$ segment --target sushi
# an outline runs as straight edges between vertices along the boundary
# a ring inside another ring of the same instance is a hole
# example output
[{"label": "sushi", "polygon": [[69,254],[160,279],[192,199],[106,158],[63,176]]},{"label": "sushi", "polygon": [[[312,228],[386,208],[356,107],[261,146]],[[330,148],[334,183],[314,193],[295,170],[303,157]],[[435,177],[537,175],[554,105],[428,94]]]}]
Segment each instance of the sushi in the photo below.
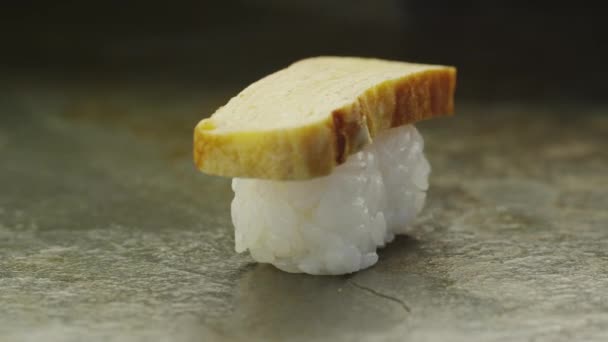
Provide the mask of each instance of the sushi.
[{"label": "sushi", "polygon": [[235,248],[237,252],[249,251],[253,259],[261,263],[269,263],[286,272],[314,274],[348,274],[370,267],[378,261],[377,250],[393,239],[395,235],[405,233],[423,207],[431,169],[423,151],[425,143],[413,124],[418,121],[453,114],[456,69],[450,66],[418,64],[367,58],[327,56],[304,59],[265,77],[247,87],[209,117],[200,121],[194,131],[194,162],[200,170],[208,174],[232,178],[233,200],[231,204],[231,216],[235,231]]}]

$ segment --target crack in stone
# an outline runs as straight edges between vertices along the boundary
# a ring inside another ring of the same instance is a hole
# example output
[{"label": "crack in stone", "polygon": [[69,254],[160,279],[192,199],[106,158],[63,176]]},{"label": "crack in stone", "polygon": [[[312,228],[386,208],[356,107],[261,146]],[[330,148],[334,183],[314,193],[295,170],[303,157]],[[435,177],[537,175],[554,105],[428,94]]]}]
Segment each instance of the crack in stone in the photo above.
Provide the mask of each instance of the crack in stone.
[{"label": "crack in stone", "polygon": [[411,313],[411,310],[405,302],[398,298],[385,294],[373,289],[359,284],[351,280],[348,280],[348,283],[359,289],[369,293],[375,296],[391,301],[400,305],[407,313]]}]

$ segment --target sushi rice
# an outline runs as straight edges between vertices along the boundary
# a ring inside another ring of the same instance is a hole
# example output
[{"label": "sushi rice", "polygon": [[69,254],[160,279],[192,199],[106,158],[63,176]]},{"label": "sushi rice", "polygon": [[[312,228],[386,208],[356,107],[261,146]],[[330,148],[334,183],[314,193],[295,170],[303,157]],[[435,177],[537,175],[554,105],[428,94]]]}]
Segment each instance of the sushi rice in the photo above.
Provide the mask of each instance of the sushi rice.
[{"label": "sushi rice", "polygon": [[430,166],[423,153],[423,139],[413,125],[394,128],[384,131],[361,151],[352,155],[328,176],[302,181],[273,181],[269,180],[234,178],[231,185],[235,195],[231,205],[232,220],[235,227],[235,248],[238,253],[249,250],[252,258],[261,263],[269,263],[286,272],[316,274],[346,274],[370,267],[378,261],[377,248],[393,240],[395,235],[404,233],[423,207],[427,188]]}]

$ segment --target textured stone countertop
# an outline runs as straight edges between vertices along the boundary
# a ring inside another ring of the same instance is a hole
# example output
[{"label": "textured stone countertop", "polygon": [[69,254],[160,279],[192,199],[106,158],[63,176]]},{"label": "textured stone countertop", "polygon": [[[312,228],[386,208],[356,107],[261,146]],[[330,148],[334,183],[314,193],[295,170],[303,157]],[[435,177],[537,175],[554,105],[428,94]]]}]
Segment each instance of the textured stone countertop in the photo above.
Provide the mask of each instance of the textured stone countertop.
[{"label": "textured stone countertop", "polygon": [[380,251],[380,261],[372,268],[346,277],[289,275],[234,252],[229,206],[232,195],[228,180],[196,173],[191,158],[191,133],[197,121],[227,99],[226,93],[173,89],[139,90],[110,88],[92,91],[73,87],[67,90],[3,91],[0,106],[0,341],[59,341],[101,340],[118,341],[283,341],[399,341],[608,340],[608,111],[602,108],[550,107],[498,104],[481,106],[459,105],[455,117],[425,122],[418,125],[426,141],[426,152],[433,168],[428,202],[410,236],[401,237]]}]

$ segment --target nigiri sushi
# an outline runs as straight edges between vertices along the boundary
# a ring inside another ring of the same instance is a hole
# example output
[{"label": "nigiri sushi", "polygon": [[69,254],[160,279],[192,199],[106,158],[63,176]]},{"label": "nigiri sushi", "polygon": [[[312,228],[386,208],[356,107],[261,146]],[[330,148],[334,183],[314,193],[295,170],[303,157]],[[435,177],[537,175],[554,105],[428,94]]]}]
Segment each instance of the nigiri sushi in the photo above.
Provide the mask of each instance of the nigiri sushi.
[{"label": "nigiri sushi", "polygon": [[417,121],[453,114],[456,69],[450,66],[418,64],[367,58],[329,56],[304,59],[251,84],[208,118],[199,122],[194,131],[194,160],[198,168],[205,173],[232,178],[233,200],[231,206],[231,216],[235,231],[235,248],[237,252],[249,251],[253,259],[261,263],[269,263],[286,272],[316,274],[347,274],[370,267],[378,261],[377,249],[406,231],[423,207],[431,168],[423,152],[424,142],[414,125]]}]

